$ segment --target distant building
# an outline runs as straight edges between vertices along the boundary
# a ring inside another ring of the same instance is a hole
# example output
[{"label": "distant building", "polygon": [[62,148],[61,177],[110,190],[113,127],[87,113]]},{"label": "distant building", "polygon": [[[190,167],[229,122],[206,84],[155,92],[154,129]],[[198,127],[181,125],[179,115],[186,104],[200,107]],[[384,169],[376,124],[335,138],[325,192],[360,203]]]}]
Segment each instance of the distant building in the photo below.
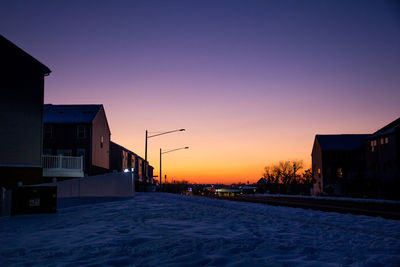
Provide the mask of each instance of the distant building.
[{"label": "distant building", "polygon": [[365,161],[364,150],[364,143],[369,134],[342,134],[340,135],[316,135],[312,151],[312,168],[315,181],[313,188],[313,194],[317,195],[325,193],[337,195],[352,195],[361,189],[359,188],[353,188],[363,177]]},{"label": "distant building", "polygon": [[110,138],[111,134],[104,109],[103,105],[58,105],[46,104],[44,107],[44,124],[43,153],[47,155],[84,156],[84,172],[88,175],[94,175],[109,172],[110,168]]},{"label": "distant building", "polygon": [[378,197],[385,197],[394,198],[399,195],[400,183],[400,117],[398,119],[380,129],[368,137],[365,146],[365,152],[366,164],[365,177],[367,180],[369,189],[371,194],[374,194]]},{"label": "distant building", "polygon": [[262,193],[266,193],[267,189],[268,181],[266,178],[263,177],[259,179],[256,184],[257,186],[257,188],[258,192]]},{"label": "distant building", "polygon": [[[135,153],[127,149],[126,148],[111,141],[110,144],[110,170],[120,172],[124,171],[125,169],[132,170],[133,167],[136,174],[138,171],[137,168],[137,163],[136,163],[139,159],[140,157]],[[141,179],[138,174],[137,174],[136,177],[139,181],[139,177]]]},{"label": "distant building", "polygon": [[[136,188],[138,190],[145,191],[144,186],[149,184],[153,184],[153,172],[154,168],[146,162],[143,158],[139,156],[135,153],[127,149],[126,148],[111,141],[110,144],[110,170],[113,171],[121,172],[126,169],[130,170],[134,167],[134,172],[136,183],[137,183]],[[148,173],[146,178],[143,171],[146,163],[146,168]]]},{"label": "distant building", "polygon": [[[153,177],[151,176],[152,177],[148,176],[151,174],[152,175],[152,172],[149,172],[150,169],[153,170],[153,168],[146,160],[139,156],[137,156],[135,162],[135,169],[137,170],[136,175],[137,173],[137,180],[145,184],[150,184],[153,179]],[[147,171],[147,175],[146,173]]]},{"label": "distant building", "polygon": [[154,167],[153,167],[150,165],[148,165],[147,171],[148,183],[153,184],[155,183],[154,178],[153,180]]},{"label": "distant building", "polygon": [[[131,159],[129,162],[128,159],[128,153],[134,153],[117,144],[111,141],[110,142],[110,170],[112,171],[121,172],[127,169],[131,170],[131,168],[135,166],[134,163],[135,157],[133,156],[130,157]],[[133,160],[133,165],[132,165],[132,158]]]},{"label": "distant building", "polygon": [[0,143],[0,187],[4,187],[8,188],[17,186],[18,183],[27,184],[34,184],[42,182],[42,169],[41,165],[42,145],[42,129],[44,85],[44,77],[50,74],[51,70],[1,35],[0,34]]},{"label": "distant building", "polygon": [[268,180],[265,178],[260,178],[257,182],[257,184],[268,184]]}]

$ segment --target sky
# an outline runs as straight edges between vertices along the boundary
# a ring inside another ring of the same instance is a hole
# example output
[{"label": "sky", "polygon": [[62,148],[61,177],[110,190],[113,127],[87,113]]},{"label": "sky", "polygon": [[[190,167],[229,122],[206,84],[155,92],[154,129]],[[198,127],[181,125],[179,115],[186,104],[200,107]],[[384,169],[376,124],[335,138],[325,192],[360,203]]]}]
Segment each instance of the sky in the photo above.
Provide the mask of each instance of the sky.
[{"label": "sky", "polygon": [[155,174],[159,174],[159,151],[189,146],[189,150],[181,150],[163,155],[163,175],[167,174],[167,180],[187,180],[200,183],[219,183],[256,182],[261,176],[265,166],[284,160],[303,160],[306,169],[311,166],[311,152],[315,134],[372,133],[400,116],[400,3],[392,1],[233,1],[5,1],[0,1],[0,33],[50,68],[52,72],[45,80],[45,103],[60,104],[103,104],[111,130],[111,139],[144,157],[145,130],[154,133],[184,128],[186,132],[179,132],[148,139],[148,160],[155,169]]}]

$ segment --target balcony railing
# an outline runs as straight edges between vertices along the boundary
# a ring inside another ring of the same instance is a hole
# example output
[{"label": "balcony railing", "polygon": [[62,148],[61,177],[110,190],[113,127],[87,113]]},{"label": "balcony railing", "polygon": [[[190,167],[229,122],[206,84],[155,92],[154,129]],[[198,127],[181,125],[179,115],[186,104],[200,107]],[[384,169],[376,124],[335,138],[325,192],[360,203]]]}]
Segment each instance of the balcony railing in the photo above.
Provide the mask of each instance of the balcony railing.
[{"label": "balcony railing", "polygon": [[43,176],[50,177],[84,177],[83,168],[83,156],[77,157],[59,155],[57,156],[47,155],[43,155],[42,160]]}]

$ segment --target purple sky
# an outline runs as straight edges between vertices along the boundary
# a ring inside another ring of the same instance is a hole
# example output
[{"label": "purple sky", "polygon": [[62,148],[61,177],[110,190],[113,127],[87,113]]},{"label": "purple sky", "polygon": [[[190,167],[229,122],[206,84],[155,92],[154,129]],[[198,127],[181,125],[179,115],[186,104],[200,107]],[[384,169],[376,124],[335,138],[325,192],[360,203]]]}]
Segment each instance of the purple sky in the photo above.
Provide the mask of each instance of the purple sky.
[{"label": "purple sky", "polygon": [[53,72],[46,78],[45,102],[55,104],[102,103],[105,107],[114,141],[144,156],[144,130],[161,131],[185,127],[189,131],[151,140],[149,147],[149,161],[158,170],[158,152],[160,147],[168,149],[190,145],[190,150],[177,152],[167,156],[165,170],[170,176],[179,179],[185,178],[197,181],[221,182],[255,180],[261,175],[264,166],[282,160],[303,159],[308,167],[313,140],[316,133],[371,133],[400,116],[400,4],[392,1],[60,1],[1,1],[0,6],[0,33],[49,67]]}]

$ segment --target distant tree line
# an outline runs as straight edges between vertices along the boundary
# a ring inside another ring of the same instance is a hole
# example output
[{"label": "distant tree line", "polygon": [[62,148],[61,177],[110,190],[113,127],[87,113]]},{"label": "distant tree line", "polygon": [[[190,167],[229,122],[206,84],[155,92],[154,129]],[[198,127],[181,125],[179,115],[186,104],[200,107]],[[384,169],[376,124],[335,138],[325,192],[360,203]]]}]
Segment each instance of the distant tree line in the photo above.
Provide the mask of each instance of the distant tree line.
[{"label": "distant tree line", "polygon": [[162,186],[162,191],[172,193],[179,194],[182,192],[187,190],[189,186],[189,185],[188,181],[184,180],[179,181],[175,180],[173,180],[172,183],[168,182],[164,183]]},{"label": "distant tree line", "polygon": [[285,194],[296,194],[309,195],[312,187],[313,181],[313,175],[311,169],[307,169],[302,172],[304,165],[302,161],[296,160],[291,161],[281,161],[277,164],[269,165],[265,166],[262,178],[257,185],[257,191],[260,193]]},{"label": "distant tree line", "polygon": [[262,177],[267,180],[268,183],[275,184],[313,184],[313,178],[311,169],[305,169],[302,173],[299,171],[303,169],[303,162],[298,160],[294,160],[292,161],[281,161],[277,164],[265,166],[263,175]]}]

